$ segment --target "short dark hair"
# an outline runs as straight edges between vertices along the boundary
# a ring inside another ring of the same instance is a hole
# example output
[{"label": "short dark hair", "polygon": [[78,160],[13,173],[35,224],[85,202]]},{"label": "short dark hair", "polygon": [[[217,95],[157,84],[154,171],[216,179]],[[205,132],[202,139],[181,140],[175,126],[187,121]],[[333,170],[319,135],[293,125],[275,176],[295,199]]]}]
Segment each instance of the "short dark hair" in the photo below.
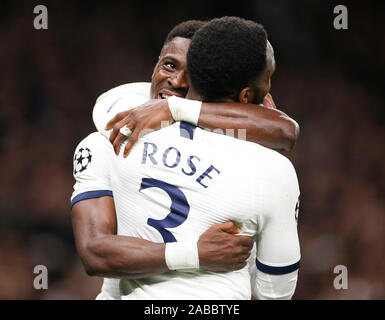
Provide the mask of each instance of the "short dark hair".
[{"label": "short dark hair", "polygon": [[179,23],[175,26],[168,34],[163,45],[164,46],[175,38],[180,37],[188,39],[192,39],[194,35],[203,25],[207,23],[207,21],[195,20],[190,20]]},{"label": "short dark hair", "polygon": [[191,43],[187,56],[187,68],[190,79],[190,84],[204,100],[218,100],[223,98],[232,97],[253,82],[257,77],[266,67],[266,56],[267,34],[263,26],[255,22],[236,17],[224,17],[214,19],[208,22],[197,31]]}]

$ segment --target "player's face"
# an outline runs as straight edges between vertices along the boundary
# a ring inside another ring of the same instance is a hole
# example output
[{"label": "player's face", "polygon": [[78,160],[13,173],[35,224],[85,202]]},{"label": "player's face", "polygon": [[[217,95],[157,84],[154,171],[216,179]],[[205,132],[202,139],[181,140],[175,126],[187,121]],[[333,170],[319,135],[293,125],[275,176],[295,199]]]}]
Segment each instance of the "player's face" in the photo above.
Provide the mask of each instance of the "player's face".
[{"label": "player's face", "polygon": [[189,88],[189,80],[187,76],[187,53],[191,40],[186,38],[176,37],[163,48],[160,54],[159,59],[155,67],[152,75],[151,92],[151,99],[163,99],[169,96],[173,95],[181,97],[185,97]]},{"label": "player's face", "polygon": [[275,70],[275,64],[274,51],[269,41],[267,45],[266,57],[267,61],[265,70],[257,80],[255,84],[255,94],[253,103],[258,104],[262,103],[264,98],[266,94],[270,92],[271,86],[271,78]]}]

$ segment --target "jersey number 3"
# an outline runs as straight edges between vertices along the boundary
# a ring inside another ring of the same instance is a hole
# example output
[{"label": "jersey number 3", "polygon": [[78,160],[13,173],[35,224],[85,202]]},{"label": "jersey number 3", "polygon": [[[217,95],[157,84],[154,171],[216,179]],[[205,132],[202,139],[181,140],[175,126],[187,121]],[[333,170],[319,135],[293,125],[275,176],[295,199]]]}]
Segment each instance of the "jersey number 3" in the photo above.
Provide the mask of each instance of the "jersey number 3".
[{"label": "jersey number 3", "polygon": [[143,178],[139,191],[149,188],[159,188],[166,192],[171,199],[170,213],[163,219],[159,220],[148,218],[147,224],[159,231],[163,238],[164,242],[175,242],[177,241],[172,233],[164,228],[174,228],[180,225],[187,219],[190,209],[190,207],[185,195],[180,189],[163,181],[155,179],[149,178]]}]

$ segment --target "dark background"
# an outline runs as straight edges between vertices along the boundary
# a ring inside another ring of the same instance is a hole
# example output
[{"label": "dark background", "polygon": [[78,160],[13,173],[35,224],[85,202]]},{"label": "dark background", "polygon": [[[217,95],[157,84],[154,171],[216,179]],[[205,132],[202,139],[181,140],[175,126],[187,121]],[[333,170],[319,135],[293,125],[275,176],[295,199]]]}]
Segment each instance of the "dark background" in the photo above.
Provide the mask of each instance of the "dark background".
[{"label": "dark background", "polygon": [[[272,94],[278,107],[300,123],[301,133],[297,146],[289,156],[296,168],[301,188],[301,203],[299,221],[302,261],[295,299],[385,299],[385,147],[384,77],[385,71],[385,34],[384,3],[371,1],[310,1],[306,0],[234,1],[230,5],[223,1],[119,1],[102,3],[93,1],[1,1],[0,7],[0,180],[0,299],[93,299],[100,290],[101,279],[88,277],[83,270],[75,250],[70,217],[70,198],[72,191],[72,159],[75,146],[94,129],[91,114],[96,98],[105,91],[123,83],[149,80],[163,41],[168,31],[180,21],[196,18],[205,19],[227,15],[235,15],[261,22],[267,30],[276,55],[277,69],[272,81]],[[349,30],[333,29],[333,7],[338,4],[346,4],[349,15]],[[49,289],[37,291],[33,287],[33,267],[40,264],[47,266],[49,273]],[[35,30],[33,9],[38,3],[48,7],[48,30]],[[348,290],[335,290],[333,268],[344,264],[348,270]]]}]

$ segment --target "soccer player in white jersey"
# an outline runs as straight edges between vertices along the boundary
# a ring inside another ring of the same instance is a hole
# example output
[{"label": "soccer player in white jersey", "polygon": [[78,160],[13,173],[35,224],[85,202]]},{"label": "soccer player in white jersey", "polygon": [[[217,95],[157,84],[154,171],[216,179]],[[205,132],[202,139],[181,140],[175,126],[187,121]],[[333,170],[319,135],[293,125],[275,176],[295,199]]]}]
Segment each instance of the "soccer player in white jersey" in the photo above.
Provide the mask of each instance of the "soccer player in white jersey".
[{"label": "soccer player in white jersey", "polygon": [[[77,147],[74,172],[76,183],[72,199],[72,215],[76,244],[83,263],[88,274],[92,275],[110,277],[105,279],[99,299],[120,299],[119,281],[111,278],[139,278],[151,274],[163,273],[167,269],[164,254],[164,244],[155,243],[131,237],[116,236],[116,220],[114,204],[110,192],[100,192],[100,182],[103,186],[103,177],[93,164],[88,163],[92,158],[92,153]],[[290,149],[296,140],[297,132],[296,123],[279,111],[262,108],[255,108],[251,106],[229,103],[203,103],[199,118],[199,125],[210,128],[247,128],[248,132],[247,139],[265,144],[277,149]],[[188,41],[201,26],[202,21],[187,21],[176,26],[168,35],[153,74],[151,97],[159,97],[168,91],[178,96],[184,95],[188,86],[188,80],[185,74],[187,46]],[[200,266],[211,271],[235,270],[243,267],[250,248],[251,242],[248,238],[231,236],[231,233],[236,233],[240,231],[231,221],[224,224],[214,225],[203,234],[198,242]],[[103,111],[102,115],[107,119],[100,118],[103,129],[108,117],[121,107],[126,108],[142,101],[138,95],[148,99],[150,84],[143,83],[125,85],[109,91],[100,98],[96,106]],[[148,126],[149,110],[153,117],[155,111],[149,103],[140,108],[139,116],[135,119],[144,120]],[[165,120],[169,117],[170,112],[167,106],[161,105],[162,109],[154,115],[166,114]],[[237,112],[232,111],[233,106],[238,106]],[[271,102],[265,99],[269,106],[275,106]],[[126,98],[127,104],[121,104]],[[114,99],[110,105],[108,99]],[[142,116],[145,110],[147,118]],[[220,118],[212,117],[220,114]]]},{"label": "soccer player in white jersey", "polygon": [[[75,190],[72,196],[72,218],[76,244],[80,256],[86,270],[89,275],[105,277],[101,292],[96,299],[120,299],[119,280],[114,278],[139,278],[168,271],[164,254],[165,245],[131,237],[116,236],[116,217],[114,204],[111,192],[100,190],[100,185],[105,186],[103,171],[99,171],[91,157],[98,158],[94,151],[83,149],[80,145],[76,151],[74,161]],[[246,263],[252,243],[249,237],[234,236],[233,233],[237,233],[241,230],[232,222],[228,222],[211,226],[200,238],[198,243],[200,267],[215,271],[234,270],[242,268]],[[168,83],[168,90],[176,94],[186,93],[188,86],[188,79],[180,74],[185,74],[186,58],[189,41],[197,29],[201,27],[204,22],[192,20],[182,23],[173,28],[167,37],[161,53],[160,60],[154,71],[153,84],[158,88],[152,91],[152,96],[158,96],[158,91]],[[123,86],[136,91],[129,96],[125,95],[132,108],[134,102],[143,101],[141,95],[149,96],[149,84],[144,84],[148,91],[142,89],[144,83]],[[267,120],[271,121],[271,113],[275,118],[276,127],[285,126],[285,120],[279,117],[280,113],[271,111],[267,113]],[[283,134],[277,134],[276,146],[285,145],[291,138]],[[164,70],[171,60],[177,67]],[[109,116],[110,107],[116,107],[116,103],[112,103],[107,109],[106,115]],[[118,100],[122,98],[120,87]],[[270,129],[267,125],[265,131]]]},{"label": "soccer player in white jersey", "polygon": [[[143,137],[132,150],[130,158],[116,157],[109,173],[103,165],[100,169],[101,174],[106,173],[106,187],[108,187],[110,173],[118,215],[119,234],[166,242],[166,261],[169,269],[192,268],[189,273],[177,271],[141,280],[121,280],[121,288],[126,298],[162,299],[166,290],[173,294],[166,298],[209,299],[246,299],[251,295],[248,269],[225,273],[215,273],[196,268],[199,264],[197,257],[196,243],[200,234],[212,224],[230,219],[242,224],[244,234],[257,236],[257,270],[253,274],[258,280],[253,283],[254,293],[259,298],[290,298],[294,291],[299,260],[299,249],[295,218],[296,203],[299,193],[295,172],[288,160],[277,153],[259,146],[206,132],[200,129],[177,123],[170,127]],[[245,47],[241,57],[247,56],[248,50],[257,49],[257,55],[241,64],[244,68],[234,68],[231,78],[240,81],[237,87],[234,82],[222,82],[217,78],[219,86],[210,86],[207,92],[201,90],[199,76],[192,82],[196,86],[189,93],[189,98],[201,98],[207,100],[228,100],[260,103],[270,87],[270,77],[273,69],[272,50],[268,51],[267,67],[261,61],[266,62],[266,39],[260,31],[259,36],[259,46]],[[235,25],[239,24],[246,28],[239,39],[258,34],[255,23],[227,18],[213,21],[201,30],[201,38],[207,36],[207,31],[228,32]],[[94,134],[84,145],[91,145],[96,142],[99,146],[98,154],[107,157],[110,146]],[[189,70],[196,71],[196,63],[205,59],[193,57],[199,50],[191,51]],[[209,68],[203,74],[210,75],[213,60],[202,64]],[[246,69],[251,66],[254,60],[260,62],[255,64],[251,78]],[[99,155],[94,162],[95,167],[106,159]],[[230,52],[229,59],[233,53],[233,47],[222,53]],[[195,40],[195,48],[200,46],[200,42]],[[229,37],[235,37],[230,31]]]}]

